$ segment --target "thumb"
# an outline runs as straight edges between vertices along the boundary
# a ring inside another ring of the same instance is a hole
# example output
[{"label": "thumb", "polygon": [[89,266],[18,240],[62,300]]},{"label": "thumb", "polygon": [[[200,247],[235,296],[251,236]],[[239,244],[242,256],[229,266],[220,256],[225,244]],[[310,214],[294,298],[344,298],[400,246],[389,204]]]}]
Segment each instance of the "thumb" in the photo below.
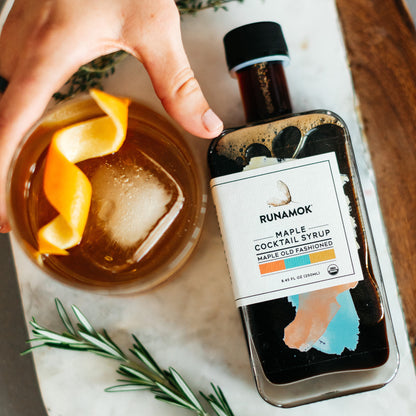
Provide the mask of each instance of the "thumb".
[{"label": "thumb", "polygon": [[191,68],[182,43],[179,25],[172,25],[169,33],[162,33],[157,36],[153,36],[150,47],[141,48],[139,57],[150,76],[155,91],[167,112],[183,127],[192,134],[204,138],[212,138],[218,136],[223,128],[223,123],[209,106]]}]

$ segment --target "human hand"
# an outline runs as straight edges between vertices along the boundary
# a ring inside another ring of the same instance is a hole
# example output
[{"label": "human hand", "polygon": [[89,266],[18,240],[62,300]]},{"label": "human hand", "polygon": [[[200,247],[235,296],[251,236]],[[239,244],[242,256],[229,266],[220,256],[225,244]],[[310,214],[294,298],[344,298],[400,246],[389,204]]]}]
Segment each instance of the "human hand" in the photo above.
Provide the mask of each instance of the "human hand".
[{"label": "human hand", "polygon": [[5,194],[7,170],[18,143],[31,126],[39,119],[52,96],[80,66],[100,56],[122,49],[128,52],[141,61],[149,74],[156,93],[168,113],[191,134],[205,138],[216,137],[222,130],[222,122],[209,107],[190,67],[181,39],[179,14],[174,0],[43,0],[15,0],[0,37],[0,75],[10,82],[0,101],[0,232],[10,231],[6,213]]}]

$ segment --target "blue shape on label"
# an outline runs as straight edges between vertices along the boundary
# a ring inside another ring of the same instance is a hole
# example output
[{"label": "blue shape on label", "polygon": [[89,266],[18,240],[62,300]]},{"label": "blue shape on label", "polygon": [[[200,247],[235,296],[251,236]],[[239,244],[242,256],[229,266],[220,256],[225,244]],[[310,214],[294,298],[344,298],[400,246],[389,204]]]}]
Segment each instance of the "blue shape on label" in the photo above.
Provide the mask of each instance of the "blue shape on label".
[{"label": "blue shape on label", "polygon": [[[312,347],[322,352],[329,354],[334,354],[341,355],[345,348],[351,351],[355,350],[358,344],[359,324],[359,319],[349,290],[340,293],[337,297],[337,301],[340,305],[340,308],[329,324],[325,332]],[[287,297],[292,304],[298,311],[299,299],[299,295]]]},{"label": "blue shape on label", "polygon": [[302,266],[310,264],[310,259],[309,255],[302,255],[304,256],[299,256],[291,258],[285,259],[284,261],[286,269],[288,269]]}]

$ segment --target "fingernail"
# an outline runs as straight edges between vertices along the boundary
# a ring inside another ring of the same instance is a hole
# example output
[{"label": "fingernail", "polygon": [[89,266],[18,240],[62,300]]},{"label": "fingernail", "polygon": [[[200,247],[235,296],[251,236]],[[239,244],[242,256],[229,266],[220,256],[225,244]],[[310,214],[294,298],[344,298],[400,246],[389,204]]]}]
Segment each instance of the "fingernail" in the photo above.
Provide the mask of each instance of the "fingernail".
[{"label": "fingernail", "polygon": [[206,129],[210,132],[219,134],[222,131],[223,127],[223,123],[221,119],[216,115],[212,109],[209,109],[203,114],[202,119],[203,123]]}]

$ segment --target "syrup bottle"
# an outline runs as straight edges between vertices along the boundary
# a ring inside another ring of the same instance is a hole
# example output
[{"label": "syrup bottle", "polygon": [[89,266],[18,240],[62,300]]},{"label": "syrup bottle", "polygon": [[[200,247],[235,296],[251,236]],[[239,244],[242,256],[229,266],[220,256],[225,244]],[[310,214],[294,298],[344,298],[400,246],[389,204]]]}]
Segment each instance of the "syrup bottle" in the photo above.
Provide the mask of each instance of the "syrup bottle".
[{"label": "syrup bottle", "polygon": [[281,26],[274,22],[259,22],[237,28],[226,34],[224,41],[228,68],[239,84],[247,125],[226,130],[210,144],[208,159],[212,177],[211,188],[216,207],[237,306],[240,311],[257,388],[264,399],[277,406],[288,407],[380,387],[389,382],[397,371],[398,353],[381,276],[368,222],[348,131],[343,121],[333,112],[322,110],[293,114],[283,66],[290,60]]}]

